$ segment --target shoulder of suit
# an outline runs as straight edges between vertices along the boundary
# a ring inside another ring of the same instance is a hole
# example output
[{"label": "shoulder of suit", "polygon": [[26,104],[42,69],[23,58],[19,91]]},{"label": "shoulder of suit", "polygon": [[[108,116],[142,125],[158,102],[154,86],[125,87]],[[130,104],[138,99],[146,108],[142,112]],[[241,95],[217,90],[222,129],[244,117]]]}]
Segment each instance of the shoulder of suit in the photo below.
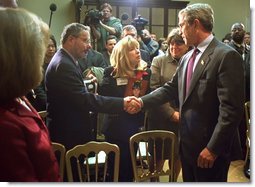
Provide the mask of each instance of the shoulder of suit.
[{"label": "shoulder of suit", "polygon": [[143,53],[144,54],[148,54],[149,56],[149,52],[145,50],[140,48],[141,55]]},{"label": "shoulder of suit", "polygon": [[215,40],[215,44],[216,46],[215,47],[217,51],[224,52],[232,51],[236,51],[235,48],[231,42],[228,44],[226,44],[217,40]]}]

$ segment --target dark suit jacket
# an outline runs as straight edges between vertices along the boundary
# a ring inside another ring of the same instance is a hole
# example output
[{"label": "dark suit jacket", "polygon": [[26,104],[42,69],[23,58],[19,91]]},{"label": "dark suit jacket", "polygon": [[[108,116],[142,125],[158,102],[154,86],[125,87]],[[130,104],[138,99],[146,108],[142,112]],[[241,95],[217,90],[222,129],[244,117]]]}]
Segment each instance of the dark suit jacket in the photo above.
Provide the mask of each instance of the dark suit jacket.
[{"label": "dark suit jacket", "polygon": [[217,155],[233,160],[241,158],[241,149],[238,134],[238,126],[243,116],[244,94],[244,73],[241,56],[233,49],[215,39],[213,39],[199,60],[194,72],[191,82],[189,92],[184,99],[185,85],[185,76],[188,59],[190,58],[191,52],[186,54],[181,61],[180,66],[172,80],[168,82],[161,88],[157,91],[143,97],[142,98],[145,108],[152,107],[163,103],[172,99],[179,99],[180,105],[180,113],[181,117],[180,122],[180,154],[191,163],[196,164],[199,153],[206,147]]},{"label": "dark suit jacket", "polygon": [[110,61],[110,55],[109,54],[105,49],[102,53],[102,54],[107,65],[108,66],[106,67],[111,66]]},{"label": "dark suit jacket", "polygon": [[99,67],[106,68],[107,66],[106,62],[103,55],[99,52],[93,49],[90,49],[87,54],[86,57],[82,58],[78,60],[80,67],[82,71],[82,72],[86,70],[87,68],[92,67]]},{"label": "dark suit jacket", "polygon": [[80,68],[75,63],[65,50],[61,49],[54,55],[47,69],[45,80],[47,96],[47,107],[48,115],[47,120],[52,141],[58,142],[64,144],[68,150],[78,144],[83,144],[91,140],[90,124],[89,111],[95,111],[104,113],[115,112],[115,113],[123,111],[123,98],[113,98],[100,96],[89,93],[84,85]]},{"label": "dark suit jacket", "polygon": [[145,50],[144,49],[140,49],[141,57],[143,61],[144,59],[145,63],[146,61],[148,65],[146,66],[150,67],[151,65],[150,55],[149,52],[148,52]]}]

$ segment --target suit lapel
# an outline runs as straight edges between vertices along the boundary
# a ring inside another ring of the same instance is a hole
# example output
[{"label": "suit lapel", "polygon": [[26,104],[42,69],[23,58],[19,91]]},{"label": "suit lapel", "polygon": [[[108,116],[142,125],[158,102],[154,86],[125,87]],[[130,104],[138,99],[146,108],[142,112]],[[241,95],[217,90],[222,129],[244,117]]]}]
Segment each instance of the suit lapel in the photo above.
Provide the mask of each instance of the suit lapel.
[{"label": "suit lapel", "polygon": [[179,81],[178,86],[179,84],[179,90],[180,98],[179,100],[183,102],[184,102],[185,98],[185,94],[186,80],[186,73],[188,62],[188,61],[190,58],[192,54],[190,50],[190,52],[186,54],[182,61],[179,68],[180,68],[179,75]]},{"label": "suit lapel", "polygon": [[83,76],[81,68],[78,62],[78,61],[75,60],[66,50],[62,48],[61,51],[61,53],[63,53],[65,57],[69,59],[67,62],[73,64],[71,65],[75,67],[74,68],[77,73],[78,75],[79,73],[79,77],[82,83],[83,83]]}]

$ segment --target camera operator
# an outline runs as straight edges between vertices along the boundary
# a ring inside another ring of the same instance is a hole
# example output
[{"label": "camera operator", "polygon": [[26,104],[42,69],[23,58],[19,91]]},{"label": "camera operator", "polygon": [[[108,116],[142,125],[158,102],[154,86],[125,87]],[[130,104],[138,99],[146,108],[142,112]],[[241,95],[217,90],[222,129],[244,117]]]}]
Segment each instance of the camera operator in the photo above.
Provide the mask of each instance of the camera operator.
[{"label": "camera operator", "polygon": [[92,32],[94,36],[97,40],[97,49],[99,52],[103,52],[105,49],[105,45],[107,36],[110,35],[115,35],[119,40],[122,32],[122,27],[121,20],[113,16],[112,15],[112,8],[110,4],[106,3],[105,3],[101,5],[100,10],[103,13],[102,18],[99,22],[99,24],[94,24],[90,25],[91,27]]},{"label": "camera operator", "polygon": [[158,42],[152,39],[150,33],[147,29],[143,29],[141,32],[141,36],[140,34],[141,40],[139,40],[141,48],[149,52],[151,61],[152,61],[153,58],[158,55],[158,52],[159,46]]}]

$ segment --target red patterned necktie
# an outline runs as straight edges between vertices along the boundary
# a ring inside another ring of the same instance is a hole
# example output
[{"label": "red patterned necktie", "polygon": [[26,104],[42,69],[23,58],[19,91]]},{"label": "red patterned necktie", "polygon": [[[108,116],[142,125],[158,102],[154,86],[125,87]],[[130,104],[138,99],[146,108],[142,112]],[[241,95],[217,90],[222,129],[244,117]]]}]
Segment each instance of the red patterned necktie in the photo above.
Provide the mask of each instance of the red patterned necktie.
[{"label": "red patterned necktie", "polygon": [[186,97],[190,86],[191,79],[192,77],[194,64],[196,57],[199,52],[200,51],[196,48],[195,48],[191,57],[189,60],[187,69],[186,80]]}]

